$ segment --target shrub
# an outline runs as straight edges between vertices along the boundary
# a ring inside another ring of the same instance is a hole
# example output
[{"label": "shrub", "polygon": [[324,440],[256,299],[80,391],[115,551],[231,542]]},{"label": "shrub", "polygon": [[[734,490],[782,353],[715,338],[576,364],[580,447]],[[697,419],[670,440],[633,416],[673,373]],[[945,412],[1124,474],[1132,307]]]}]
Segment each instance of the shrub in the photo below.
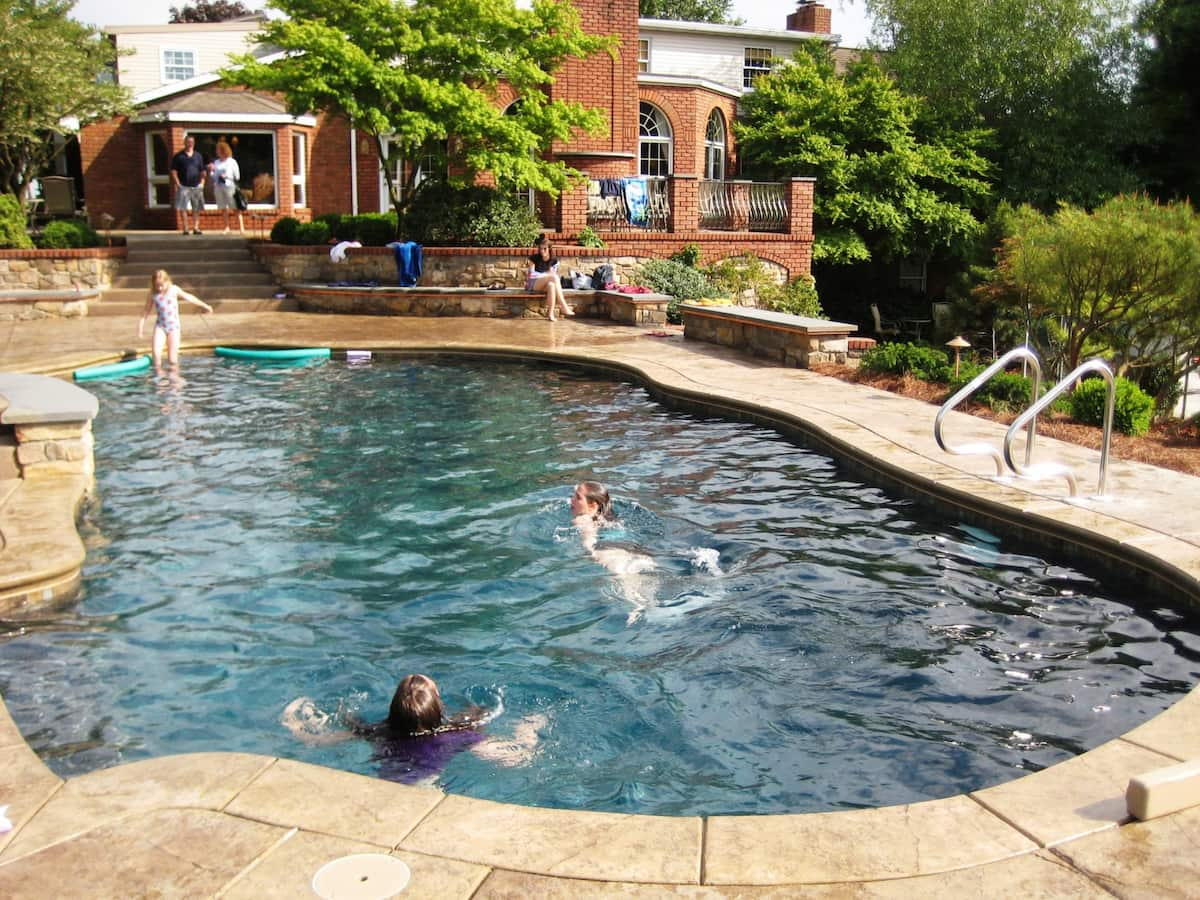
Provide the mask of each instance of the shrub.
[{"label": "shrub", "polygon": [[902,375],[906,373],[923,380],[944,383],[951,381],[953,370],[946,353],[938,349],[906,343],[891,343],[880,345],[865,352],[860,361],[860,368],[869,373]]},{"label": "shrub", "polygon": [[702,254],[701,248],[696,243],[688,243],[678,251],[670,256],[671,260],[692,268],[697,267]]},{"label": "shrub", "polygon": [[270,235],[270,240],[274,243],[288,245],[293,245],[297,243],[297,232],[301,224],[298,219],[289,216],[278,219],[273,226]]},{"label": "shrub", "polygon": [[532,245],[541,232],[541,223],[529,208],[514,196],[485,186],[457,187],[439,179],[431,179],[422,183],[415,193],[406,212],[402,230],[412,239],[428,244],[521,247]]},{"label": "shrub", "polygon": [[602,248],[607,245],[590,226],[584,226],[577,239],[579,245],[584,247],[593,248]]},{"label": "shrub", "polygon": [[[1149,430],[1154,409],[1154,401],[1134,383],[1119,376],[1115,381],[1115,389],[1113,427],[1118,431],[1134,436],[1145,435]],[[1107,393],[1107,384],[1104,378],[1088,378],[1078,385],[1071,394],[1071,415],[1074,420],[1083,424],[1102,426]]]},{"label": "shrub", "polygon": [[397,238],[397,216],[392,212],[386,213],[368,213],[355,216],[342,216],[336,228],[332,229],[334,235],[345,240],[356,240],[367,246],[383,246]]},{"label": "shrub", "polygon": [[[972,394],[970,399],[987,405],[996,411],[1013,411],[1027,408],[1032,398],[1032,380],[1026,376],[1013,372],[1001,372],[996,374],[981,386]],[[984,367],[976,364],[961,365],[959,377],[951,377],[949,385],[949,394],[955,393],[983,371]]]},{"label": "shrub", "polygon": [[651,259],[640,265],[637,276],[638,282],[656,292],[670,295],[678,300],[693,300],[716,296],[720,293],[704,273],[681,262],[674,259],[663,260]]},{"label": "shrub", "polygon": [[1176,368],[1170,358],[1158,358],[1151,365],[1138,369],[1137,385],[1155,401],[1155,414],[1160,415],[1169,415],[1182,395],[1182,384],[1176,373]]},{"label": "shrub", "polygon": [[68,219],[53,221],[46,225],[42,233],[37,240],[38,246],[45,249],[74,249],[99,246],[100,242],[99,236],[89,224],[81,220]]},{"label": "shrub", "polygon": [[295,243],[302,245],[327,244],[331,235],[329,224],[325,221],[316,220],[312,222],[299,224],[296,230]]},{"label": "shrub", "polygon": [[810,275],[803,275],[784,285],[774,285],[758,288],[759,302],[769,310],[814,318],[824,318],[824,313],[819,300],[814,278]]},{"label": "shrub", "polygon": [[0,248],[30,249],[34,246],[26,230],[26,217],[21,201],[12,193],[0,193]]}]

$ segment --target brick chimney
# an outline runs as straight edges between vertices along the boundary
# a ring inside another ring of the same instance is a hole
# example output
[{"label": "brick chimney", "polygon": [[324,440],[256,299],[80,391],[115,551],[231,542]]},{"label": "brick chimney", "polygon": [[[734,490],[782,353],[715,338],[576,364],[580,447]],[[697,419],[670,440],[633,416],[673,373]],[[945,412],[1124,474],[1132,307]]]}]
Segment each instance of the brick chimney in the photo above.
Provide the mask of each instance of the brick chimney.
[{"label": "brick chimney", "polygon": [[786,20],[786,28],[790,30],[823,34],[831,34],[831,10],[820,3],[809,0],[802,0],[798,3],[796,11],[788,16]]}]

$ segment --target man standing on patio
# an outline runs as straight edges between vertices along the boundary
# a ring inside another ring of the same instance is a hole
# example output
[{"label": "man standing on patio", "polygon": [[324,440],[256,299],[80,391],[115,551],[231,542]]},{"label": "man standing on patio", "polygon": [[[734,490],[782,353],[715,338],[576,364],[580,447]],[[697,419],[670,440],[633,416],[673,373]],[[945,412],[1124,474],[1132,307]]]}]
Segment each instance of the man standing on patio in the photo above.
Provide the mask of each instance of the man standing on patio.
[{"label": "man standing on patio", "polygon": [[185,137],[184,149],[175,154],[171,163],[171,179],[176,191],[174,207],[182,212],[182,234],[189,234],[188,219],[189,206],[194,212],[192,234],[201,235],[199,227],[200,215],[204,202],[203,190],[206,176],[206,164],[203,155],[195,150],[195,138],[190,135]]}]

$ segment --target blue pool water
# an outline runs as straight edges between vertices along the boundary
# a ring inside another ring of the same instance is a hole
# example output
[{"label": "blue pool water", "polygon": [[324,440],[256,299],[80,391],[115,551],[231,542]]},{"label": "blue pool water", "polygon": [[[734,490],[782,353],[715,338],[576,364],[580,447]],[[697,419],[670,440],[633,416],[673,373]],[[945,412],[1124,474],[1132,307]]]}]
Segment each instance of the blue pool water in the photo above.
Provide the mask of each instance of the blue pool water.
[{"label": "blue pool water", "polygon": [[[1139,609],[1116,587],[849,478],[831,458],[800,449],[764,428],[667,412],[638,387],[524,364],[391,361],[278,368],[189,357],[182,385],[142,375],[91,386],[102,402],[96,423],[97,491],[80,524],[89,553],[79,598],[34,618],[2,623],[0,691],[30,744],[63,776],[171,752],[231,750],[286,756],[368,774],[380,769],[366,740],[315,747],[298,742],[278,721],[288,701],[306,694],[325,710],[381,719],[398,678],[414,670],[436,677],[451,710],[474,702],[501,710],[487,732],[505,738],[530,714],[547,719],[530,763],[507,768],[466,751],[453,756],[438,782],[450,792],[533,805],[662,814],[799,812],[882,805],[941,797],[1001,782],[1099,745],[1172,704],[1200,675],[1200,644],[1194,618],[1153,601]],[[622,523],[610,540],[655,556],[658,568],[637,580],[621,582],[588,558],[571,524],[567,501],[574,482],[587,476],[612,485]]]}]

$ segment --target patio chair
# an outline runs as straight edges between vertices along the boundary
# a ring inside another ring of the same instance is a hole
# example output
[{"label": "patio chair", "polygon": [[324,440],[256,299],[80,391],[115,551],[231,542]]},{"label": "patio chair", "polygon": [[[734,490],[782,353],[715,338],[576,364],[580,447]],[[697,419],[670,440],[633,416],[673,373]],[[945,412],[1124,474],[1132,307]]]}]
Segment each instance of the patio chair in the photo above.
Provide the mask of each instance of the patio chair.
[{"label": "patio chair", "polygon": [[66,217],[75,217],[79,212],[75,190],[75,183],[73,178],[66,176],[47,176],[40,178],[41,182],[44,202],[40,214],[45,218]]},{"label": "patio chair", "polygon": [[882,319],[878,304],[872,302],[869,307],[871,312],[874,326],[874,332],[881,337],[898,337],[901,333],[901,329],[899,323],[889,320]]}]

